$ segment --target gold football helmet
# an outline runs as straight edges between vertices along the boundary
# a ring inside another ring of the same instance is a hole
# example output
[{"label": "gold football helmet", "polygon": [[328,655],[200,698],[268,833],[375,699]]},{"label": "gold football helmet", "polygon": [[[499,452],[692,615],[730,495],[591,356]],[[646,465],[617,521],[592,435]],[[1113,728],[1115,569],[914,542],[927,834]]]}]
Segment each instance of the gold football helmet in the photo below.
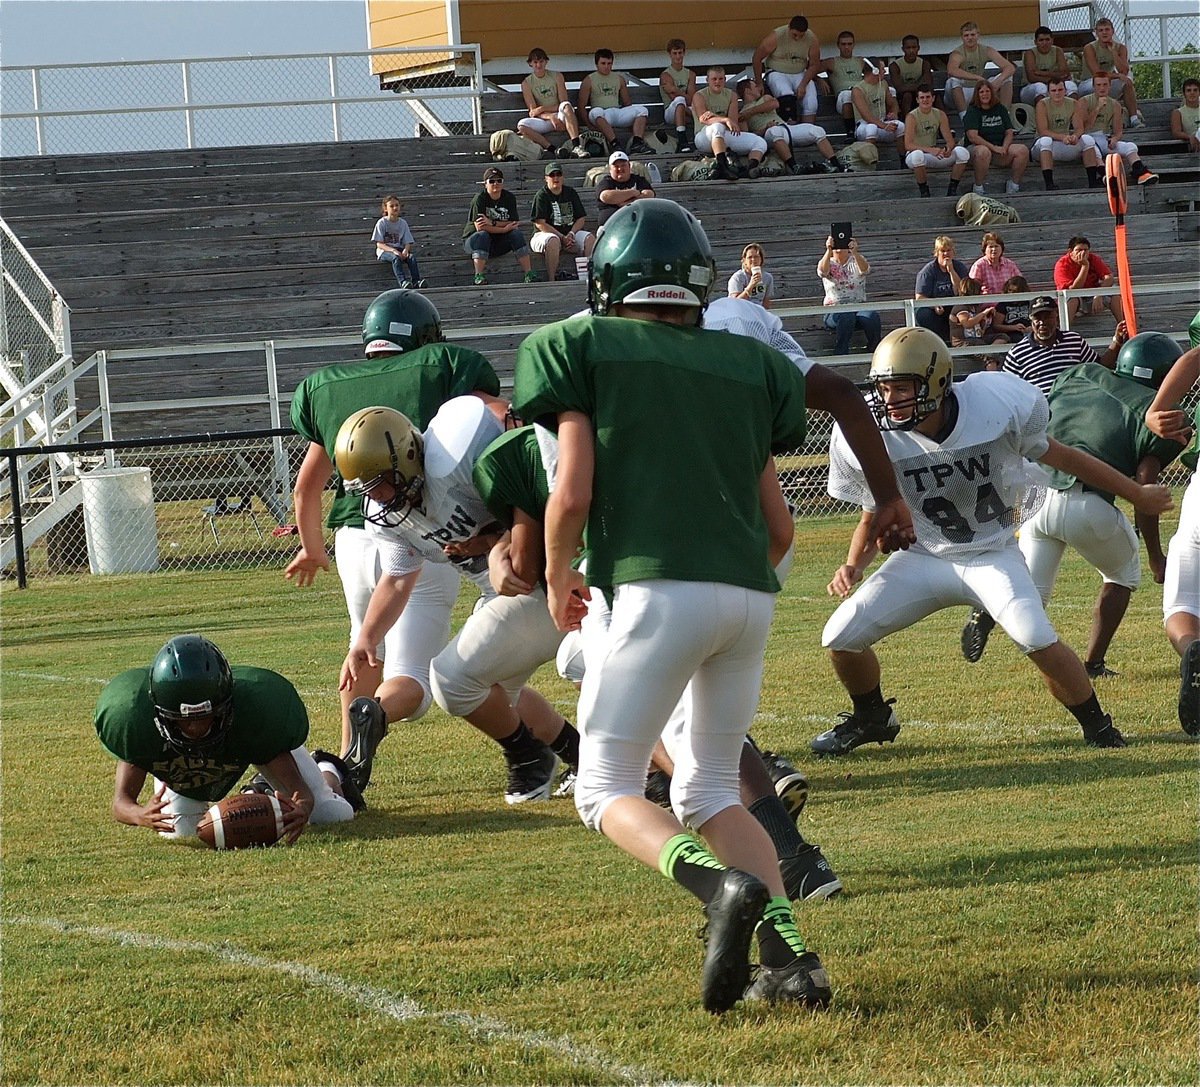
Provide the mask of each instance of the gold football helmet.
[{"label": "gold football helmet", "polygon": [[[874,351],[868,378],[871,390],[871,408],[881,429],[908,430],[936,411],[950,388],[953,378],[953,363],[948,349],[938,334],[921,327],[906,327],[897,329],[885,336]],[[912,401],[893,402],[890,406],[885,402],[879,382],[912,379],[917,385]],[[889,413],[908,407],[911,403],[912,415],[905,419],[893,419]]]},{"label": "gold football helmet", "polygon": [[[363,514],[368,521],[388,527],[395,527],[403,521],[411,509],[420,504],[424,485],[422,437],[407,417],[392,408],[377,406],[363,409],[349,416],[339,429],[335,444],[335,463],[348,493],[363,495]],[[371,500],[367,493],[381,483],[391,484],[395,494],[385,502]]]}]

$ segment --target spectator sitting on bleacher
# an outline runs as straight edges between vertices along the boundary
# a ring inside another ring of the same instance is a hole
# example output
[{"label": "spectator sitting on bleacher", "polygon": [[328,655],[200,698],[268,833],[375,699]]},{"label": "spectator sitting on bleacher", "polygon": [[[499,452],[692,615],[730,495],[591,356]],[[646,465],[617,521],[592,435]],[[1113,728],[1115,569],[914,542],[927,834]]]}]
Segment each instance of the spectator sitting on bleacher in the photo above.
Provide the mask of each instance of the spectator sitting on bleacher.
[{"label": "spectator sitting on bleacher", "polygon": [[377,260],[390,263],[400,289],[426,287],[426,281],[420,277],[418,264],[412,252],[416,242],[407,222],[400,216],[403,209],[399,198],[392,193],[382,198],[381,209],[384,214],[377,222],[372,234],[372,240],[375,244]]},{"label": "spectator sitting on bleacher", "polygon": [[980,283],[984,294],[999,294],[1003,292],[1006,283],[1012,276],[1020,276],[1022,272],[1017,263],[1005,255],[1005,242],[998,232],[989,231],[983,235],[980,246],[982,254],[971,267],[969,275]]},{"label": "spectator sitting on bleacher", "polygon": [[559,150],[578,157],[587,157],[587,150],[580,145],[580,129],[576,113],[568,98],[564,77],[561,73],[548,70],[549,56],[542,48],[533,48],[526,60],[533,72],[521,82],[521,91],[530,116],[517,121],[517,130],[524,136],[544,149],[551,147],[547,134],[556,131],[567,131],[569,141]]},{"label": "spectator sitting on bleacher", "polygon": [[[823,305],[831,306],[866,302],[866,279],[870,272],[870,263],[860,251],[858,239],[851,237],[845,249],[834,249],[834,240],[832,236],[826,238],[825,251],[816,269],[825,291]],[[881,319],[878,311],[864,309],[825,314],[823,322],[825,327],[836,332],[835,354],[845,355],[850,353],[853,334],[856,329],[861,329],[866,337],[866,351],[873,352],[882,338]]]},{"label": "spectator sitting on bleacher", "polygon": [[883,80],[884,64],[881,58],[870,58],[865,61],[863,78],[852,90],[851,100],[856,122],[854,134],[855,139],[873,143],[893,143],[904,136],[905,125],[899,118],[897,101],[893,89]]},{"label": "spectator sitting on bleacher", "polygon": [[1096,76],[1106,72],[1111,78],[1110,94],[1121,99],[1128,115],[1131,128],[1142,127],[1145,123],[1139,111],[1131,71],[1128,50],[1124,44],[1114,40],[1115,28],[1111,19],[1101,17],[1094,26],[1095,40],[1084,47],[1083,53],[1084,67],[1089,77],[1078,86],[1081,97],[1094,92]]},{"label": "spectator sitting on bleacher", "polygon": [[[1013,83],[1016,67],[992,47],[980,42],[978,25],[973,21],[967,21],[960,27],[962,42],[948,57],[945,91],[948,96],[947,105],[962,116],[978,90],[985,83],[990,83],[999,102],[1005,105],[1012,104]],[[984,71],[989,61],[997,67],[998,73],[989,80]]]},{"label": "spectator sitting on bleacher", "polygon": [[854,119],[851,99],[853,88],[862,80],[865,70],[862,58],[854,57],[855,36],[851,30],[843,30],[838,34],[837,41],[838,54],[829,58],[823,58],[820,62],[820,70],[823,75],[817,78],[823,92],[836,96],[835,108],[841,116],[846,136],[852,138],[854,134]]},{"label": "spectator sitting on bleacher", "polygon": [[[1006,335],[992,328],[997,306],[993,304],[955,303],[950,312],[951,346],[971,348],[988,344],[1009,342]],[[961,281],[960,292],[965,297],[977,297],[982,295],[982,284],[971,275]],[[986,364],[988,356],[975,356],[978,361]]]},{"label": "spectator sitting on bleacher", "polygon": [[1184,81],[1182,90],[1183,98],[1180,105],[1171,112],[1171,131],[1174,138],[1185,142],[1191,152],[1200,151],[1200,79],[1189,78]]},{"label": "spectator sitting on bleacher", "polygon": [[982,196],[986,191],[984,184],[990,166],[994,163],[1010,169],[1010,176],[1006,183],[1006,192],[1011,194],[1020,191],[1020,182],[1028,165],[1030,154],[1029,147],[1015,140],[1015,132],[1008,111],[1004,105],[996,101],[996,92],[990,83],[981,82],[977,86],[974,100],[966,112],[964,122],[967,141],[971,144],[974,176],[974,192]]},{"label": "spectator sitting on bleacher", "polygon": [[[930,86],[924,85],[917,93],[917,107],[906,116],[904,137],[905,163],[913,171],[921,197],[930,197],[927,172],[929,168],[950,168],[951,172],[946,196],[955,196],[970,159],[968,148],[957,146],[946,113],[934,107],[934,95]],[[939,135],[945,146],[938,146]]]},{"label": "spectator sitting on bleacher", "polygon": [[818,107],[816,77],[821,62],[819,38],[809,27],[808,18],[797,14],[784,26],[777,27],[762,39],[753,56],[752,62],[755,80],[780,101],[780,114],[790,123],[800,120],[811,124],[815,119]]},{"label": "spectator sitting on bleacher", "polygon": [[774,280],[772,274],[764,270],[765,258],[765,250],[760,243],[748,243],[743,250],[740,269],[730,277],[727,287],[728,296],[761,305],[765,309],[770,309],[773,297]]},{"label": "spectator sitting on bleacher", "polygon": [[[953,297],[959,295],[962,281],[969,274],[967,265],[955,257],[955,242],[950,236],[942,235],[935,238],[932,259],[917,274],[914,295],[915,299]],[[945,306],[916,307],[915,317],[917,324],[936,333],[948,344],[950,340],[949,308]]]},{"label": "spectator sitting on bleacher", "polygon": [[1107,72],[1099,72],[1093,79],[1094,91],[1080,99],[1080,127],[1094,138],[1100,156],[1107,156],[1110,150],[1120,155],[1129,167],[1132,175],[1139,185],[1158,182],[1158,175],[1147,168],[1140,158],[1137,144],[1123,139],[1123,113],[1121,105],[1110,96],[1111,79]]},{"label": "spectator sitting on bleacher", "polygon": [[[995,312],[992,322],[992,329],[1005,335],[1010,342],[1017,342],[1031,330],[1030,311],[1030,300],[1009,302],[996,301]],[[1022,275],[1014,275],[1004,285],[1003,294],[1027,293],[1030,289],[1027,281]],[[989,355],[988,370],[1000,370],[1001,359]]]},{"label": "spectator sitting on bleacher", "polygon": [[485,170],[482,183],[485,188],[473,198],[468,221],[463,230],[463,247],[472,260],[474,268],[474,285],[487,284],[485,269],[490,258],[513,252],[524,275],[525,283],[536,282],[537,276],[531,269],[530,251],[520,228],[516,196],[504,189],[504,173],[493,165]]},{"label": "spectator sitting on bleacher", "polygon": [[1103,187],[1101,164],[1095,138],[1086,132],[1083,108],[1079,102],[1067,97],[1067,82],[1054,74],[1048,80],[1048,96],[1039,100],[1035,108],[1038,137],[1033,146],[1033,152],[1038,155],[1045,186],[1048,191],[1057,189],[1053,175],[1053,164],[1058,161],[1074,161],[1082,158],[1087,172],[1089,188]]},{"label": "spectator sitting on bleacher", "polygon": [[711,153],[715,158],[715,176],[720,179],[737,179],[739,168],[735,154],[748,154],[754,164],[760,163],[767,151],[766,141],[752,132],[743,131],[738,114],[738,101],[733,89],[726,85],[726,73],[722,67],[715,66],[708,69],[706,86],[696,92],[692,105],[696,126],[696,147],[705,154]]},{"label": "spectator sitting on bleacher", "polygon": [[677,153],[689,153],[695,149],[688,135],[691,118],[691,104],[696,91],[696,74],[684,66],[687,45],[682,39],[674,38],[667,42],[667,50],[671,63],[660,75],[659,83],[664,109],[664,123],[674,128]]},{"label": "spectator sitting on bleacher", "polygon": [[[738,92],[743,102],[739,107],[739,118],[744,121],[751,132],[759,136],[772,147],[793,175],[803,172],[792,156],[792,147],[815,145],[825,159],[817,168],[826,173],[844,172],[845,168],[838,160],[824,128],[806,123],[787,124],[777,111],[778,101],[772,96],[763,96],[761,86],[750,76],[746,76],[738,83]],[[750,177],[757,176],[756,170],[752,167]]]},{"label": "spectator sitting on bleacher", "polygon": [[532,252],[544,254],[548,281],[553,282],[556,278],[577,279],[574,267],[566,269],[560,274],[558,268],[560,257],[565,254],[568,258],[589,257],[595,244],[595,235],[584,229],[586,214],[581,198],[573,187],[565,185],[562,166],[557,162],[546,164],[544,185],[534,196],[531,214],[531,220],[537,229],[530,242]]},{"label": "spectator sitting on bleacher", "polygon": [[[787,172],[794,174],[800,172],[792,154],[790,130],[777,111],[778,101],[772,96],[761,96],[761,90],[750,75],[738,82],[737,93],[739,97],[738,118],[749,132],[759,137],[767,148],[773,148],[776,154],[782,161]],[[756,158],[753,150],[749,156],[750,165],[748,175],[752,179],[759,177],[763,155]]]},{"label": "spectator sitting on bleacher", "polygon": [[[1069,240],[1067,252],[1057,260],[1054,270],[1054,283],[1057,290],[1076,290],[1111,287],[1114,283],[1111,269],[1101,257],[1091,251],[1089,240],[1083,236],[1074,236]],[[1082,306],[1086,306],[1085,314],[1098,315],[1107,307],[1111,310],[1114,320],[1119,323],[1124,318],[1120,293],[1114,293],[1106,297],[1098,295],[1089,300],[1083,297],[1072,297],[1067,300],[1068,321],[1073,324]]]},{"label": "spectator sitting on bleacher", "polygon": [[933,74],[930,62],[919,55],[920,39],[914,34],[907,34],[901,42],[903,56],[892,61],[888,71],[888,80],[896,96],[900,115],[905,117],[918,107],[918,93],[921,87],[933,87]]},{"label": "spectator sitting on bleacher", "polygon": [[1054,44],[1053,32],[1047,26],[1039,26],[1035,32],[1035,44],[1033,48],[1025,50],[1023,55],[1024,85],[1020,93],[1021,102],[1034,105],[1049,93],[1049,84],[1056,78],[1064,83],[1066,94],[1073,98],[1078,90],[1077,84],[1070,79],[1071,71],[1064,50]]},{"label": "spectator sitting on bleacher", "polygon": [[602,225],[620,208],[638,199],[655,197],[656,193],[648,181],[639,175],[632,173],[629,157],[625,152],[618,150],[611,154],[608,161],[609,175],[601,179],[597,187],[598,213],[598,224]]},{"label": "spectator sitting on bleacher", "polygon": [[632,133],[627,146],[628,153],[645,155],[654,153],[644,139],[648,120],[647,106],[632,103],[628,85],[624,77],[612,71],[615,58],[612,49],[600,48],[594,54],[596,70],[581,81],[578,94],[578,112],[587,118],[588,124],[600,131],[607,141],[611,150],[618,146],[614,128],[629,127]]}]

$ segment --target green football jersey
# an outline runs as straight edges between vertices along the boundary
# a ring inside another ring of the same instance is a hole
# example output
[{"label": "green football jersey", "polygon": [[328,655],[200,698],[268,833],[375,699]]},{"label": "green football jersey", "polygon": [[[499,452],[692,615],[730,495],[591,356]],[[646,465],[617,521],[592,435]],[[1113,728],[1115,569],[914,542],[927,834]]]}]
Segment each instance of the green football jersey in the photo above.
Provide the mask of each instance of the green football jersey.
[{"label": "green football jersey", "polygon": [[[1145,413],[1157,391],[1115,374],[1103,367],[1088,363],[1071,367],[1058,376],[1048,396],[1051,412],[1047,433],[1061,443],[1087,452],[1130,478],[1135,476],[1138,464],[1146,455],[1154,456],[1166,467],[1184,450],[1181,444],[1155,436],[1144,424]],[[1074,484],[1076,478],[1055,469],[1051,474],[1051,485],[1064,491]],[[1112,502],[1113,495],[1089,487]]]},{"label": "green football jersey", "polygon": [[116,758],[145,770],[180,794],[196,800],[216,802],[229,793],[250,765],[262,765],[305,744],[309,729],[306,708],[292,684],[281,675],[266,669],[234,666],[232,672],[234,683],[233,718],[227,733],[217,748],[197,753],[183,753],[168,745],[155,726],[148,667],[128,670],[113,678],[102,690],[95,711],[95,725],[101,744]]},{"label": "green football jersey", "polygon": [[532,425],[526,425],[503,434],[489,445],[475,463],[473,473],[474,483],[491,514],[506,527],[512,527],[514,509],[520,509],[536,521],[544,521],[549,492],[548,481],[535,429]]},{"label": "green football jersey", "polygon": [[517,352],[513,406],[522,417],[556,427],[558,412],[579,411],[591,418],[596,438],[593,496],[586,532],[589,583],[604,589],[636,580],[671,579],[725,583],[775,593],[780,587],[767,558],[768,538],[758,496],[758,481],[770,455],[801,446],[806,426],[804,376],[784,355],[754,340],[724,332],[613,317],[580,316],[546,326],[526,338]]},{"label": "green football jersey", "polygon": [[[345,419],[358,410],[375,405],[389,406],[405,414],[419,431],[424,431],[440,407],[450,399],[478,391],[498,396],[500,389],[499,380],[488,360],[476,351],[453,344],[436,342],[407,353],[379,356],[325,367],[306,377],[295,392],[291,405],[291,425],[305,438],[324,447],[332,462],[337,433]],[[326,522],[329,528],[363,526],[360,497],[346,494],[339,477],[332,507]]]}]

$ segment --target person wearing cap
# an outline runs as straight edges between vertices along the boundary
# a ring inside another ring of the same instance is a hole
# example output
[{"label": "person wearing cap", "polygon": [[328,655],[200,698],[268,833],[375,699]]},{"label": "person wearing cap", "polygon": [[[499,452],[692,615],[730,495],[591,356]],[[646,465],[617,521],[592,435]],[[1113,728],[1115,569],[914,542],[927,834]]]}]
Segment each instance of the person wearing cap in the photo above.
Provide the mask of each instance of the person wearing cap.
[{"label": "person wearing cap", "polygon": [[578,112],[587,118],[588,124],[602,133],[611,150],[618,145],[614,127],[629,127],[632,133],[627,146],[628,152],[641,155],[653,154],[653,150],[644,140],[649,112],[646,106],[632,103],[630,92],[625,78],[612,70],[615,59],[612,49],[600,48],[594,54],[595,70],[581,81],[578,93]]},{"label": "person wearing cap", "polygon": [[656,193],[648,181],[639,175],[632,173],[629,156],[625,152],[617,150],[611,154],[608,161],[609,175],[601,180],[597,189],[597,197],[599,205],[598,224],[602,225],[620,208],[638,199],[655,197]]},{"label": "person wearing cap", "polygon": [[546,134],[566,131],[568,140],[559,151],[577,157],[587,157],[587,150],[580,145],[580,128],[575,110],[569,100],[563,73],[548,70],[549,56],[542,48],[533,48],[529,54],[526,62],[532,68],[531,74],[522,81],[521,90],[529,115],[517,121],[518,132],[547,151],[551,146]]},{"label": "person wearing cap", "polygon": [[[544,254],[548,281],[557,279],[560,256],[566,253],[567,257],[590,257],[595,241],[594,235],[583,228],[586,217],[584,205],[576,190],[564,183],[564,174],[560,164],[553,162],[545,166],[545,183],[533,198],[531,220],[538,229],[529,243],[533,252]],[[562,278],[575,278],[574,274],[565,269]]]},{"label": "person wearing cap", "polygon": [[486,169],[482,181],[484,189],[473,198],[468,221],[463,229],[464,249],[471,258],[474,266],[474,285],[487,284],[485,269],[489,259],[512,252],[524,274],[524,283],[536,282],[538,276],[531,269],[530,250],[521,231],[516,198],[503,187],[504,173],[495,166]]},{"label": "person wearing cap", "polygon": [[1031,331],[1010,350],[1004,359],[1002,371],[1016,375],[1033,384],[1045,394],[1049,393],[1057,377],[1068,368],[1085,363],[1098,363],[1112,370],[1115,366],[1118,353],[1129,336],[1123,321],[1118,324],[1108,349],[1100,356],[1077,332],[1060,330],[1057,302],[1053,296],[1044,295],[1033,300],[1030,309]]}]

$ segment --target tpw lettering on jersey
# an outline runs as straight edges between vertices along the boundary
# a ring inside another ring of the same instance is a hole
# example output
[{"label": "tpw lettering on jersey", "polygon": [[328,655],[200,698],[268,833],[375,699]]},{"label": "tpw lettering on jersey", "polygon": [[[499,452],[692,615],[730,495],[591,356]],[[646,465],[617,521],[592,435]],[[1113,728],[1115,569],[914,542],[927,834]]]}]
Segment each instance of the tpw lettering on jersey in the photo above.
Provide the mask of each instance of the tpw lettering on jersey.
[{"label": "tpw lettering on jersey", "polygon": [[[956,473],[960,474],[968,481],[974,481],[977,475],[983,478],[990,477],[990,453],[982,453],[979,458],[970,455],[965,461],[955,460],[950,463],[943,463],[905,469],[902,474],[914,483],[918,493],[945,487],[947,483]],[[925,476],[931,477],[927,483]]]},{"label": "tpw lettering on jersey", "polygon": [[444,526],[424,535],[423,540],[435,540],[442,543],[448,543],[471,536],[474,530],[478,528],[478,523],[459,504]]}]

